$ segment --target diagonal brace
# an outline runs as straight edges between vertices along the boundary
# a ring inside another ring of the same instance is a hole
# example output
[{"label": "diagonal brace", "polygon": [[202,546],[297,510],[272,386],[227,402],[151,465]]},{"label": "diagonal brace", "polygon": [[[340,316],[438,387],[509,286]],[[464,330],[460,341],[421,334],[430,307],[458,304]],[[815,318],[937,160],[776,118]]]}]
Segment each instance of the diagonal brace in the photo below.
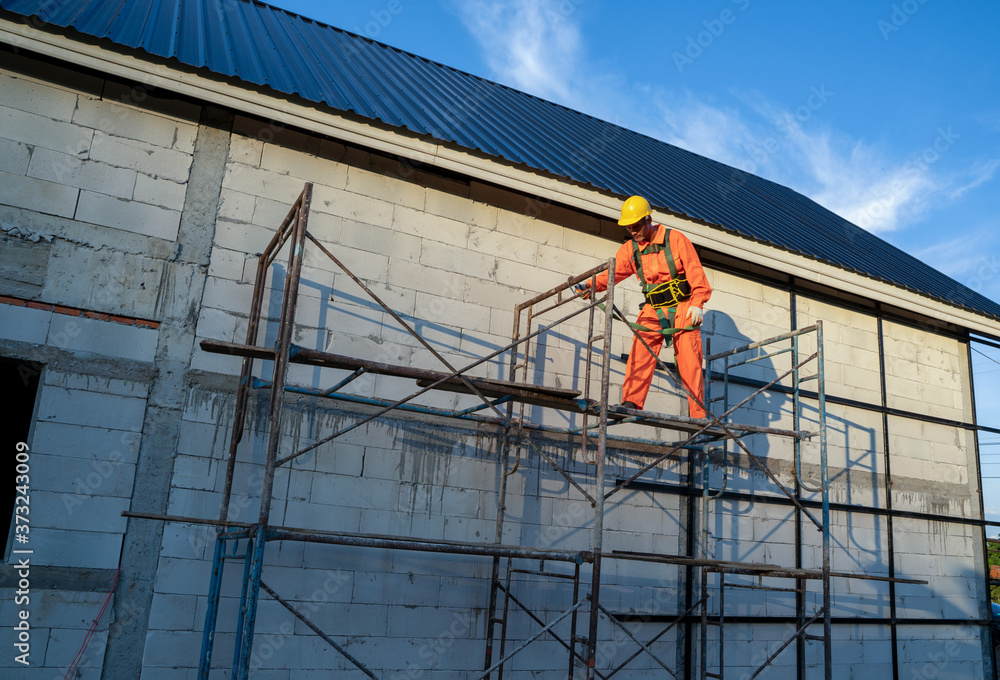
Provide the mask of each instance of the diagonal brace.
[{"label": "diagonal brace", "polygon": [[306,625],[359,669],[369,677],[375,680],[380,680],[366,666],[354,657],[345,649],[335,641],[324,633],[320,628],[297,610],[291,603],[280,596],[271,588],[261,581],[260,585],[271,597],[277,601],[287,609],[297,618]]},{"label": "diagonal brace", "polygon": [[604,606],[596,603],[601,612],[605,614],[610,621],[618,627],[633,641],[675,679],[679,677],[646,645],[637,638],[632,633],[626,626],[615,618]]},{"label": "diagonal brace", "polygon": [[495,670],[505,663],[511,658],[547,632],[557,624],[578,609],[589,600],[589,596],[582,599],[543,628],[480,675],[476,676],[476,680],[481,680],[487,677]]}]

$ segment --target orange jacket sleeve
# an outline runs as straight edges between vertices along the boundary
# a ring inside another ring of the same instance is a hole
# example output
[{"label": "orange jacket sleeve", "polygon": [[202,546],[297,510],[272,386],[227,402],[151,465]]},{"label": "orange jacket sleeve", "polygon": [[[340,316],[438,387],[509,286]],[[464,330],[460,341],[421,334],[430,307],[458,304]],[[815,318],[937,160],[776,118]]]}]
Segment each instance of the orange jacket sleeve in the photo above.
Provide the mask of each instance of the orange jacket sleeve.
[{"label": "orange jacket sleeve", "polygon": [[691,288],[690,306],[703,308],[710,298],[712,293],[712,289],[708,281],[694,246],[685,234],[675,229],[670,232],[670,244],[679,276],[686,279]]},{"label": "orange jacket sleeve", "polygon": [[[628,240],[620,247],[615,256],[615,284],[636,273],[632,255],[632,251],[631,240]],[[596,292],[607,290],[608,272],[600,272],[596,278]]]}]

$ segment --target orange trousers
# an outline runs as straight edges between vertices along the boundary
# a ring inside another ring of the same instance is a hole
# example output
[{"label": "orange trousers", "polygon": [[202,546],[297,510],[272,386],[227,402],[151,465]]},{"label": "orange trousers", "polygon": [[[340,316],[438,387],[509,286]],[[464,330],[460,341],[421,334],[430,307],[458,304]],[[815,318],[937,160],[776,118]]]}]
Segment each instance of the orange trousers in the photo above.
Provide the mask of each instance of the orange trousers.
[{"label": "orange trousers", "polygon": [[[651,384],[659,352],[665,336],[657,332],[642,332],[633,337],[632,349],[629,354],[622,391],[622,401],[634,402],[638,409],[643,409]],[[672,336],[676,362],[681,380],[685,390],[688,394],[689,416],[693,418],[706,418],[706,412],[690,395],[694,393],[702,402],[704,398],[703,351],[700,330],[677,332]],[[652,307],[645,304],[637,320],[638,324],[651,329],[660,328],[658,316]],[[687,321],[687,304],[682,303],[678,308],[676,326]],[[656,355],[650,354],[638,336],[643,338]]]}]

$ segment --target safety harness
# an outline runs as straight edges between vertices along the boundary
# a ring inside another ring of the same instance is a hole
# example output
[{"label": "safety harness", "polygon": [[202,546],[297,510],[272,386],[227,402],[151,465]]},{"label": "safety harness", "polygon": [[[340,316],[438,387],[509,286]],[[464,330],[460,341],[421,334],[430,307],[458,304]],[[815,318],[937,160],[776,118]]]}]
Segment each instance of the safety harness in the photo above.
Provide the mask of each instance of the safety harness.
[{"label": "safety harness", "polygon": [[[691,297],[691,288],[685,277],[679,279],[670,246],[670,230],[666,229],[663,244],[650,243],[640,251],[637,241],[632,238],[633,258],[637,276],[640,280],[646,301],[656,312],[660,325],[660,333],[667,335],[686,330],[693,330],[693,326],[682,328],[675,328],[674,323],[677,305]],[[656,285],[648,283],[642,269],[642,255],[658,253],[665,250],[664,254],[670,273],[670,280]],[[658,332],[637,324],[629,324],[638,330],[646,332]],[[666,308],[667,312],[662,311]]]}]

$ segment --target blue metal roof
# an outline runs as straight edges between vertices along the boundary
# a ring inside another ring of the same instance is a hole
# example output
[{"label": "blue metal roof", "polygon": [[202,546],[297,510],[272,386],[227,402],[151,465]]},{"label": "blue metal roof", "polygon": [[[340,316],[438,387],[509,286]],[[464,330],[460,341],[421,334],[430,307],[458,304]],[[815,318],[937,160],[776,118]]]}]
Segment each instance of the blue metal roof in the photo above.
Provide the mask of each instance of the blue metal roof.
[{"label": "blue metal roof", "polygon": [[1000,320],[1000,306],[793,190],[657,140],[524,93],[254,0],[0,0],[4,10],[179,62],[394,126],[625,196],[641,193],[656,207],[934,298]]}]

